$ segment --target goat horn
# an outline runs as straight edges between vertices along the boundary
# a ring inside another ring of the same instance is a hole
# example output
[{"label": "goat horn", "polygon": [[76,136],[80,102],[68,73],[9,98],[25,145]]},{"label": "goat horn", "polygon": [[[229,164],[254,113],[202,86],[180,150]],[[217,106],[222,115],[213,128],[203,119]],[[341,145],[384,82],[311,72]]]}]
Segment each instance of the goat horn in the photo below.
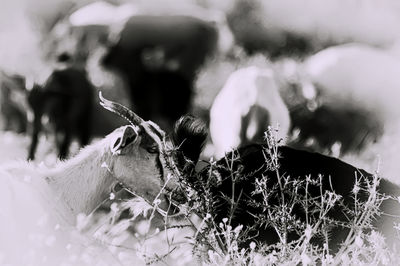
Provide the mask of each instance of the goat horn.
[{"label": "goat horn", "polygon": [[100,105],[101,105],[106,109],[110,111],[115,113],[128,121],[133,125],[140,125],[140,124],[145,121],[139,116],[128,108],[120,104],[106,99],[102,96],[102,92],[100,91],[99,90]]}]

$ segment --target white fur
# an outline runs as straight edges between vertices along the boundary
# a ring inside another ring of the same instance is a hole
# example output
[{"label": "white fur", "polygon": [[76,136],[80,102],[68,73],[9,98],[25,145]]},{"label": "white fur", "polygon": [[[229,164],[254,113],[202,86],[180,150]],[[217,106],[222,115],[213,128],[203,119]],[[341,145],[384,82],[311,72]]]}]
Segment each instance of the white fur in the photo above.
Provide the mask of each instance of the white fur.
[{"label": "white fur", "polygon": [[[75,228],[78,214],[89,214],[109,195],[111,187],[118,182],[110,172],[114,158],[110,151],[109,146],[121,130],[117,129],[103,140],[85,148],[74,158],[68,161],[60,163],[50,170],[45,167],[37,167],[32,164],[23,162],[9,164],[0,167],[0,265],[8,263],[12,265],[67,265],[108,265],[115,262],[107,249],[101,248],[99,252],[93,251],[100,247],[89,244],[93,239],[82,240]],[[102,163],[109,165],[110,169],[102,167]]]},{"label": "white fur", "polygon": [[265,109],[269,112],[270,124],[268,125],[275,127],[279,124],[279,138],[285,139],[289,129],[290,123],[289,112],[280,95],[278,86],[273,71],[269,69],[264,69],[253,66],[254,67],[243,68],[236,71],[231,74],[224,86],[217,96],[212,106],[210,113],[210,132],[213,143],[215,147],[215,156],[219,158],[232,149],[237,147],[245,140],[241,139],[240,134],[242,127],[242,118],[249,119],[249,124],[247,129],[245,129],[247,140],[252,140],[252,134],[260,127],[267,129],[267,121],[254,121],[249,113],[250,109],[254,106],[259,106]]},{"label": "white fur", "polygon": [[368,110],[372,111],[384,122],[386,131],[391,127],[399,127],[400,110],[398,100],[400,93],[400,60],[387,51],[361,44],[347,44],[333,47],[324,50],[314,55],[304,62],[303,66],[303,70],[308,76],[312,82],[319,86],[319,87],[326,96],[325,98],[340,106],[352,105],[356,107],[358,106]]}]

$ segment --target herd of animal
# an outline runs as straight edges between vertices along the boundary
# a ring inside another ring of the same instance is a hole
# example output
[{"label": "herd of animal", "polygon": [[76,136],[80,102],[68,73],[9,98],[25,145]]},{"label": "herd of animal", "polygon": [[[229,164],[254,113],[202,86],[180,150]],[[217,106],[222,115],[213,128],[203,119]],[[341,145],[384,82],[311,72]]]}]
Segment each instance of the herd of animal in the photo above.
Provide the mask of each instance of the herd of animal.
[{"label": "herd of animal", "polygon": [[[359,44],[347,44],[325,49],[303,61],[295,63],[298,80],[281,82],[280,74],[273,65],[264,68],[253,66],[239,69],[231,74],[215,99],[209,114],[209,131],[205,122],[186,114],[191,110],[196,76],[206,60],[214,54],[217,46],[218,32],[214,25],[199,19],[186,16],[140,16],[129,18],[116,43],[111,44],[100,64],[125,78],[132,110],[118,103],[100,97],[102,108],[97,102],[97,92],[84,69],[68,63],[69,56],[59,57],[67,62],[63,68],[55,69],[43,85],[35,84],[27,91],[23,78],[2,73],[0,93],[1,108],[5,129],[31,133],[31,142],[27,155],[28,160],[34,160],[39,134],[47,126],[54,135],[59,159],[65,159],[49,169],[36,167],[29,163],[1,167],[0,192],[0,220],[16,224],[13,228],[5,229],[0,221],[0,233],[11,239],[18,236],[20,241],[0,241],[0,250],[12,255],[20,244],[29,242],[29,233],[17,227],[21,217],[18,205],[24,204],[21,200],[21,191],[35,194],[41,208],[51,215],[57,225],[63,227],[73,226],[79,213],[89,214],[108,197],[114,186],[119,184],[151,204],[159,200],[158,208],[163,214],[187,202],[187,196],[179,183],[182,173],[194,171],[210,133],[214,158],[222,181],[210,191],[218,203],[212,217],[217,224],[232,214],[232,227],[241,224],[255,229],[254,239],[272,245],[280,240],[275,229],[255,222],[257,216],[266,211],[256,204],[262,204],[263,199],[252,194],[258,179],[267,176],[266,189],[273,189],[278,183],[276,172],[268,166],[263,142],[268,126],[278,127],[277,136],[280,141],[278,161],[280,173],[300,181],[305,180],[307,176],[322,177],[322,187],[309,192],[311,197],[318,197],[321,192],[335,192],[343,196],[343,204],[351,207],[353,203],[353,188],[359,175],[372,182],[374,175],[335,158],[311,151],[331,153],[334,145],[339,144],[339,155],[364,150],[386,133],[397,129],[400,108],[392,97],[399,84],[400,61],[383,50]],[[378,192],[390,197],[379,206],[383,214],[375,219],[373,225],[384,234],[389,245],[396,243],[394,224],[400,222],[400,207],[394,199],[400,197],[400,187],[382,178],[378,187]],[[338,225],[332,229],[331,248],[335,251],[348,234],[348,228]],[[344,210],[338,205],[327,214],[344,223],[348,218]],[[225,166],[241,170],[246,178],[235,184]],[[75,136],[83,148],[76,156],[68,157],[69,147]],[[225,199],[239,196],[240,200],[233,214],[228,213],[231,207]],[[201,179],[208,179],[209,164],[195,176]],[[307,216],[301,208],[296,208],[295,215],[305,222]],[[28,128],[26,108],[32,110],[33,118]],[[14,256],[15,262],[25,264],[27,257]],[[93,136],[102,136],[101,140],[89,144]],[[53,257],[49,257],[50,264],[58,260],[55,252]],[[26,99],[14,99],[17,91]],[[49,119],[47,125],[42,125],[45,114]],[[278,205],[278,199],[272,198],[272,205]],[[289,240],[297,239],[299,235],[290,235]],[[17,106],[24,101],[29,108]],[[298,191],[299,195],[305,196],[306,191]],[[34,181],[26,183],[27,176]],[[25,189],[19,191],[22,183]]]},{"label": "herd of animal", "polygon": [[[312,56],[303,62],[296,63],[298,80],[281,82],[282,76],[274,67],[244,67],[232,73],[216,97],[210,109],[209,119],[211,139],[214,147],[214,155],[219,158],[232,149],[251,142],[263,140],[264,133],[269,126],[279,127],[279,137],[293,146],[330,154],[335,143],[339,145],[339,155],[361,152],[369,144],[377,142],[384,133],[398,130],[398,109],[392,96],[397,89],[398,60],[382,50],[359,44],[347,44],[326,49]],[[76,136],[82,146],[86,145],[93,136],[103,136],[122,124],[121,120],[112,119],[96,103],[96,90],[84,69],[70,66],[54,70],[43,85],[34,84],[30,90],[26,90],[24,78],[2,73],[1,106],[4,129],[22,133],[27,132],[29,108],[33,115],[30,133],[32,137],[28,158],[34,159],[39,134],[42,128],[42,116],[47,116],[55,133],[59,158],[66,158],[71,141]],[[117,43],[103,59],[104,65],[125,77],[129,85],[128,96],[134,110],[147,119],[155,122],[168,131],[180,116],[190,111],[193,99],[196,74],[208,56],[212,54],[211,44],[204,44],[204,55],[196,54],[196,59],[187,54],[168,55],[170,45],[163,44],[162,39],[147,41],[156,43],[156,48],[150,49],[144,44],[131,45],[129,51],[123,50],[124,45]],[[175,62],[177,69],[169,69],[170,62]],[[199,39],[210,39],[207,33]],[[148,59],[139,59],[146,52]],[[154,58],[160,50],[161,58]],[[304,92],[306,86],[312,92]]]}]

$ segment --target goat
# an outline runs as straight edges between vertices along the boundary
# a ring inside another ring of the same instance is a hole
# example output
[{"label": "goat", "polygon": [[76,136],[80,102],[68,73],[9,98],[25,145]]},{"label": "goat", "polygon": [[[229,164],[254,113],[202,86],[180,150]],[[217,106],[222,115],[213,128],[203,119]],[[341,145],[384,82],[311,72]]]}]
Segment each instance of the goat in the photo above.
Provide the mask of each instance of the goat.
[{"label": "goat", "polygon": [[345,101],[343,104],[350,102],[355,105],[364,107],[375,112],[377,117],[384,120],[396,118],[398,114],[397,102],[390,97],[397,94],[399,85],[398,78],[400,61],[387,51],[361,44],[348,44],[332,47],[324,50],[312,56],[304,62],[303,68],[310,81],[317,85],[322,95],[329,101],[336,102]]},{"label": "goat", "polygon": [[[146,122],[134,113],[120,105],[108,101],[100,96],[104,107],[117,113],[129,121],[130,125],[122,126],[98,142],[82,149],[79,154],[67,161],[61,162],[51,169],[33,167],[30,163],[22,165],[18,163],[10,166],[1,168],[0,183],[0,231],[2,236],[0,240],[0,252],[6,251],[4,262],[13,261],[18,265],[33,263],[53,265],[60,262],[58,258],[64,252],[69,240],[62,239],[53,247],[54,242],[58,240],[59,233],[68,230],[68,226],[74,225],[79,213],[89,214],[108,197],[113,187],[120,184],[128,190],[152,203],[157,199],[161,199],[157,209],[164,214],[169,208],[170,200],[168,194],[159,191],[162,186],[172,192],[177,186],[171,175],[176,175],[173,170],[178,166],[169,156],[169,149],[170,143],[165,134],[158,126],[150,121]],[[178,121],[176,125],[176,134],[172,137],[181,143],[184,137],[186,145],[182,145],[179,150],[191,160],[196,161],[199,155],[205,134],[192,118],[186,117]],[[27,251],[26,254],[19,254],[16,249],[24,250],[25,247],[43,251],[47,257],[47,261],[42,261],[43,256],[35,257]],[[48,230],[42,235],[35,235],[35,231],[29,230],[40,230],[44,225]],[[20,227],[21,223],[29,217],[34,217],[27,226]]]},{"label": "goat", "polygon": [[193,93],[193,83],[197,72],[204,62],[206,58],[214,52],[217,41],[217,31],[213,25],[200,19],[187,16],[149,15],[139,15],[129,18],[119,36],[119,40],[111,46],[102,60],[102,64],[108,69],[115,71],[127,80],[131,102],[134,111],[144,118],[153,121],[167,129],[172,129],[173,122],[188,111]]},{"label": "goat", "polygon": [[27,127],[28,123],[26,111],[27,104],[25,98],[25,78],[19,75],[10,75],[0,71],[0,111],[4,121],[4,130],[13,130],[19,133],[24,133],[27,131]]},{"label": "goat", "polygon": [[41,121],[43,115],[47,114],[50,122],[54,127],[56,142],[60,158],[66,158],[71,141],[74,135],[78,136],[81,146],[88,145],[90,137],[90,122],[92,107],[94,103],[94,89],[87,78],[86,71],[71,67],[54,71],[47,80],[44,86],[34,85],[28,96],[28,101],[33,111],[34,116],[32,138],[29,150],[28,159],[34,159],[39,134],[42,126]]},{"label": "goat", "polygon": [[210,133],[212,141],[215,147],[215,157],[220,158],[227,152],[234,148],[253,142],[262,142],[265,132],[269,126],[277,126],[279,123],[279,138],[285,139],[289,129],[290,123],[289,112],[280,95],[278,86],[273,71],[269,69],[262,69],[254,66],[237,70],[230,75],[224,86],[215,99],[210,111]]},{"label": "goat", "polygon": [[311,150],[331,153],[340,156],[350,153],[357,153],[363,151],[368,144],[377,142],[384,133],[382,121],[377,118],[374,112],[362,109],[357,106],[339,106],[335,104],[323,103],[312,110],[303,105],[296,106],[290,111],[292,124],[292,130],[298,129],[298,135],[288,144],[292,147],[297,147]]},{"label": "goat", "polygon": [[228,54],[232,50],[234,43],[233,35],[227,23],[225,13],[220,11],[217,9],[205,8],[198,5],[187,2],[176,5],[164,5],[160,6],[158,2],[147,1],[140,3],[128,3],[118,6],[103,2],[100,1],[84,6],[77,10],[69,16],[69,21],[72,27],[85,27],[89,28],[94,25],[98,27],[105,27],[113,33],[109,28],[118,23],[123,24],[121,23],[133,16],[142,15],[149,15],[190,16],[208,22],[213,23],[218,31],[218,52],[222,54]]},{"label": "goat", "polygon": [[[210,224],[220,225],[223,221],[234,228],[242,224],[242,232],[247,232],[243,247],[247,247],[251,241],[256,241],[262,244],[276,244],[280,242],[288,243],[299,239],[303,231],[298,228],[300,223],[305,227],[311,221],[315,222],[322,219],[319,215],[324,211],[315,212],[305,209],[304,200],[311,199],[318,199],[327,193],[334,192],[342,197],[335,206],[327,211],[326,220],[324,225],[329,227],[329,249],[334,252],[338,251],[341,242],[345,241],[350,230],[345,223],[352,223],[352,217],[347,210],[354,210],[355,203],[353,191],[358,181],[358,187],[366,183],[371,185],[375,177],[371,174],[337,159],[319,154],[283,146],[277,147],[276,154],[268,145],[256,144],[251,144],[233,151],[215,163],[210,165],[188,179],[187,183],[196,193],[197,197],[204,198],[203,200],[195,199],[196,202],[208,203],[200,212],[206,220],[205,213],[211,217]],[[400,193],[400,187],[382,178],[377,186],[377,193],[381,193],[391,198],[383,200],[382,204],[378,203],[381,216],[372,216],[372,225],[385,235],[389,248],[399,243],[395,227],[400,221],[400,206],[398,200]],[[289,209],[290,215],[301,222],[294,225],[288,217],[286,228],[291,228],[286,231],[286,235],[282,231],[278,233],[281,212],[285,205]],[[320,234],[314,234],[310,242],[321,247],[325,239],[319,238]],[[365,203],[368,196],[362,190],[357,196],[358,200]],[[305,184],[298,188],[290,187],[289,183]],[[321,178],[321,186],[311,182]],[[293,199],[299,200],[292,208]],[[309,186],[305,185],[306,179],[310,179]],[[281,203],[283,198],[287,198],[285,203]],[[265,181],[264,185],[256,185]],[[276,218],[270,213],[276,213]]]},{"label": "goat", "polygon": [[[301,31],[294,31],[293,28],[287,29],[282,25],[277,27],[271,24],[262,18],[270,17],[263,12],[263,6],[268,4],[260,2],[239,1],[235,2],[227,14],[227,19],[234,36],[236,43],[242,47],[248,54],[253,55],[257,53],[267,54],[268,58],[274,59],[286,57],[301,57],[319,49],[319,45],[303,34],[300,34]],[[275,8],[270,8],[269,11]]]},{"label": "goat", "polygon": [[311,137],[316,139],[320,146],[327,148],[335,142],[340,142],[342,147],[340,153],[343,154],[350,151],[362,151],[368,144],[378,141],[382,135],[398,132],[400,124],[398,118],[400,114],[397,101],[393,96],[398,94],[400,69],[400,60],[394,57],[387,51],[361,44],[347,44],[331,47],[323,50],[310,57],[298,66],[300,74],[310,84],[314,85],[316,92],[318,105],[312,112],[305,110],[294,115],[292,120],[300,130],[301,142]]},{"label": "goat", "polygon": [[77,137],[81,146],[87,145],[93,136],[104,136],[116,128],[124,124],[122,120],[114,117],[110,117],[109,113],[94,102],[95,89],[89,80],[84,70],[73,67],[68,67],[53,72],[47,80],[44,86],[35,84],[28,95],[28,101],[34,115],[33,127],[31,139],[31,143],[29,149],[28,158],[33,161],[38,142],[38,137],[41,131],[42,125],[42,116],[46,114],[49,118],[49,123],[52,127],[55,137],[59,158],[63,159],[67,157],[71,141],[73,137]]}]

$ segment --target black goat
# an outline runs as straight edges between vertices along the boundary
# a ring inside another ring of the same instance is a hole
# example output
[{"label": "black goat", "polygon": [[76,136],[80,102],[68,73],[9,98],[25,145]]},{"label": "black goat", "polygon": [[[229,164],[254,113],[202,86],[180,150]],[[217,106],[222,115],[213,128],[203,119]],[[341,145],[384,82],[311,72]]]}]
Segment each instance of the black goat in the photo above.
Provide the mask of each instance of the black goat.
[{"label": "black goat", "polygon": [[24,133],[27,131],[27,127],[28,123],[26,109],[27,105],[26,101],[26,97],[25,78],[19,75],[10,75],[0,71],[0,111],[4,122],[3,126],[4,130],[12,130],[18,133]]},{"label": "black goat", "polygon": [[[242,224],[250,237],[245,239],[246,247],[249,242],[254,240],[273,245],[281,240],[276,230],[272,225],[277,222],[272,220],[269,214],[275,212],[278,218],[283,213],[282,192],[286,198],[286,208],[295,197],[299,201],[295,203],[290,215],[301,221],[301,226],[288,222],[287,241],[290,242],[299,238],[305,228],[306,222],[311,220],[315,222],[321,219],[315,209],[306,214],[304,203],[305,199],[317,199],[327,192],[333,192],[343,197],[327,214],[326,226],[330,229],[330,235],[329,248],[334,251],[338,250],[339,244],[347,238],[352,221],[349,211],[354,209],[354,196],[352,192],[356,183],[356,176],[360,181],[360,187],[365,188],[366,181],[372,183],[373,175],[337,159],[319,154],[282,146],[277,149],[278,158],[276,162],[278,170],[271,165],[273,158],[267,151],[267,147],[260,144],[253,144],[241,148],[229,154],[214,165],[208,166],[199,173],[189,176],[187,182],[197,193],[198,197],[205,197],[203,203],[210,202],[209,206],[203,206],[202,214],[209,213],[217,226],[227,217],[232,228]],[[378,192],[393,197],[384,201],[378,209],[384,213],[373,221],[373,225],[381,231],[388,240],[389,245],[395,243],[396,230],[392,227],[400,221],[400,206],[396,199],[400,194],[400,187],[382,178],[377,188]],[[303,182],[303,186],[299,186],[297,190],[293,187],[280,190],[280,184],[285,177],[290,182]],[[368,196],[362,188],[358,194],[359,201],[363,202],[367,201]],[[321,245],[324,240],[320,238],[321,232],[311,239],[312,243]],[[262,192],[256,184],[262,179],[267,180]],[[309,185],[306,194],[305,183],[307,176],[312,180]],[[268,203],[264,202],[265,198],[262,193],[268,194]],[[281,181],[277,178],[277,170],[281,177]],[[312,182],[317,181],[322,178],[319,184]]]},{"label": "black goat", "polygon": [[56,143],[59,158],[66,158],[72,138],[75,137],[79,140],[79,145],[84,146],[88,144],[92,136],[104,136],[116,128],[124,124],[123,119],[115,117],[95,103],[95,89],[89,80],[85,70],[72,67],[68,67],[61,70],[55,70],[51,75],[43,86],[35,85],[28,95],[28,102],[33,110],[34,116],[33,128],[31,144],[29,150],[28,159],[34,159],[36,149],[38,142],[38,136],[41,130],[42,124],[41,120],[43,115],[47,115],[49,119],[49,123],[55,133]]},{"label": "black goat", "polygon": [[172,129],[173,122],[188,111],[193,93],[193,83],[197,72],[207,57],[215,51],[217,43],[217,30],[212,24],[199,19],[187,16],[161,16],[139,15],[129,19],[120,34],[118,42],[112,45],[103,59],[103,63],[105,67],[116,71],[126,79],[130,92],[131,103],[135,111],[146,120],[152,120],[167,130]]},{"label": "black goat", "polygon": [[[340,143],[339,155],[343,155],[347,153],[357,153],[366,148],[368,144],[377,142],[383,134],[383,122],[377,118],[373,112],[354,107],[354,106],[339,107],[332,104],[324,104],[311,111],[305,106],[301,106],[290,112],[292,124],[292,129],[299,129],[299,136],[289,144],[292,147],[306,148],[315,151],[326,151],[330,152],[335,143]],[[308,143],[309,140],[313,140],[313,143]]]},{"label": "black goat", "polygon": [[90,137],[90,122],[92,107],[94,103],[94,89],[87,78],[85,71],[73,67],[54,71],[48,79],[43,87],[35,84],[28,96],[28,101],[34,113],[34,119],[31,145],[29,151],[28,159],[34,159],[34,157],[38,141],[38,136],[42,126],[42,115],[47,114],[50,123],[54,128],[59,158],[66,158],[70,144],[74,135],[78,137],[81,146],[88,145]]}]

